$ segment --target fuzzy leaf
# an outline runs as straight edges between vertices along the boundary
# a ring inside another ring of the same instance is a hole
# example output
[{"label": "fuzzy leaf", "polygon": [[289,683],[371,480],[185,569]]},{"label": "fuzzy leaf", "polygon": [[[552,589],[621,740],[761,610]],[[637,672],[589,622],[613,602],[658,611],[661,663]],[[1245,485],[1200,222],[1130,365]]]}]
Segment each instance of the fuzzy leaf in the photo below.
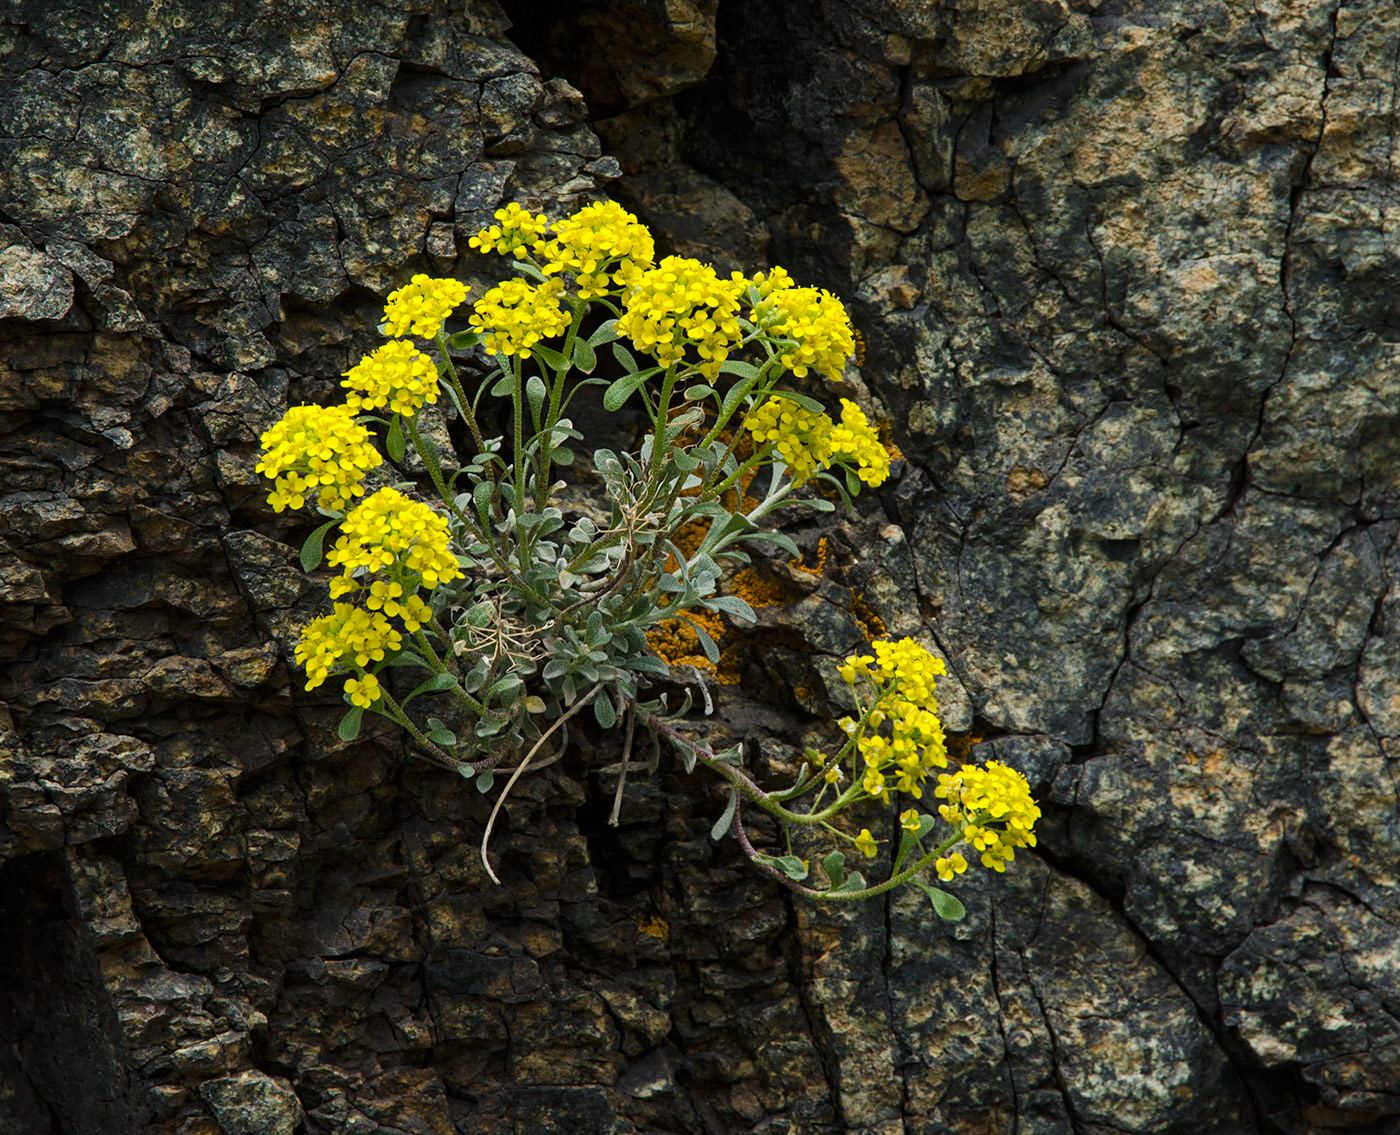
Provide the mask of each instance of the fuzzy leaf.
[{"label": "fuzzy leaf", "polygon": [[927,836],[936,827],[937,821],[930,815],[926,813],[919,816],[919,829],[915,832],[902,830],[901,844],[892,869],[892,874],[898,874],[906,858],[914,848],[919,840]]},{"label": "fuzzy leaf", "polygon": [[573,355],[574,364],[581,373],[588,374],[595,369],[597,360],[595,352],[591,343],[582,339],[575,339]]},{"label": "fuzzy leaf", "polygon": [[845,856],[840,850],[829,853],[823,860],[823,868],[833,888],[840,888],[845,878]]},{"label": "fuzzy leaf", "polygon": [[720,656],[719,649],[707,631],[697,623],[687,620],[696,632],[698,639],[707,659],[712,663],[718,663]]},{"label": "fuzzy leaf", "polygon": [[543,380],[538,375],[531,375],[525,383],[525,392],[536,429],[540,424],[541,410],[548,390]]},{"label": "fuzzy leaf", "polygon": [[605,729],[612,729],[617,723],[616,711],[611,698],[603,692],[593,700],[594,715],[600,726]]},{"label": "fuzzy leaf", "polygon": [[621,377],[610,384],[604,393],[603,400],[604,408],[610,412],[617,412],[627,400],[642,384],[645,380],[644,372],[635,371]]},{"label": "fuzzy leaf", "polygon": [[542,360],[549,366],[556,371],[564,370],[569,364],[568,360],[557,350],[537,344],[531,348],[531,352]]},{"label": "fuzzy leaf", "polygon": [[408,695],[401,700],[403,704],[422,694],[443,691],[451,688],[457,684],[456,680],[450,673],[438,673],[423,683]]},{"label": "fuzzy leaf", "polygon": [[405,441],[402,426],[401,418],[396,414],[391,421],[386,438],[386,449],[391,460],[398,462],[403,459],[406,449]]},{"label": "fuzzy leaf", "polygon": [[795,856],[788,855],[777,857],[762,855],[756,855],[755,860],[776,868],[793,881],[800,882],[808,878],[809,870],[807,864],[801,859]]},{"label": "fuzzy leaf", "polygon": [[937,915],[943,920],[953,922],[961,921],[966,916],[966,908],[954,895],[925,883],[921,880],[912,880],[930,899]]},{"label": "fuzzy leaf", "polygon": [[714,596],[703,601],[703,606],[711,610],[723,612],[747,622],[756,622],[756,615],[752,607],[743,598],[736,596]]},{"label": "fuzzy leaf", "polygon": [[866,889],[867,883],[862,873],[854,870],[840,885],[833,887],[829,893],[853,893]]},{"label": "fuzzy leaf", "polygon": [[757,379],[760,373],[758,368],[749,363],[735,359],[729,359],[720,365],[720,372],[733,374],[745,379]]},{"label": "fuzzy leaf", "polygon": [[612,352],[620,365],[629,373],[638,373],[639,367],[631,352],[618,343],[613,343],[611,347]]},{"label": "fuzzy leaf", "polygon": [[300,561],[303,571],[308,572],[316,570],[320,565],[322,559],[324,539],[327,533],[338,521],[330,520],[317,527],[305,540],[300,551]]},{"label": "fuzzy leaf", "polygon": [[738,794],[737,789],[731,791],[725,810],[713,826],[711,832],[711,839],[717,842],[727,833],[733,822],[738,806]]},{"label": "fuzzy leaf", "polygon": [[773,396],[787,399],[796,403],[804,409],[816,413],[825,413],[825,408],[822,403],[808,396],[785,390],[781,391],[775,390]]},{"label": "fuzzy leaf", "polygon": [[616,319],[610,319],[603,322],[587,339],[590,346],[596,347],[613,342],[619,338],[615,329]]},{"label": "fuzzy leaf", "polygon": [[360,730],[364,712],[363,708],[357,706],[351,708],[342,718],[338,724],[337,731],[339,738],[343,741],[349,742],[355,740]]}]

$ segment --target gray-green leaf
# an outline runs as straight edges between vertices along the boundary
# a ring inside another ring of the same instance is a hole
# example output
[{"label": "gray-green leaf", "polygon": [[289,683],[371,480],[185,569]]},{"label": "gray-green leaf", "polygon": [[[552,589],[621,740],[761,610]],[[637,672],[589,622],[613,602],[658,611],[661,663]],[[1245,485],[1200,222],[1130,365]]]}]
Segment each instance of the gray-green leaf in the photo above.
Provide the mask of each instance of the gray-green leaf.
[{"label": "gray-green leaf", "polygon": [[327,533],[338,521],[332,520],[324,523],[315,529],[307,538],[302,546],[300,554],[300,562],[304,571],[309,572],[316,570],[319,566],[322,559],[324,539]]},{"label": "gray-green leaf", "polygon": [[963,904],[954,895],[926,883],[921,880],[912,880],[930,899],[936,913],[942,920],[955,922],[962,920],[966,914],[966,910]]},{"label": "gray-green leaf", "polygon": [[845,878],[845,856],[840,850],[829,853],[823,860],[823,868],[833,888],[839,888]]},{"label": "gray-green leaf", "polygon": [[352,741],[358,736],[362,722],[364,710],[357,706],[352,708],[343,716],[338,725],[337,732],[340,739],[347,742]]},{"label": "gray-green leaf", "polygon": [[736,789],[731,791],[725,810],[713,826],[711,832],[711,839],[717,842],[727,833],[733,822],[738,806],[738,793]]}]

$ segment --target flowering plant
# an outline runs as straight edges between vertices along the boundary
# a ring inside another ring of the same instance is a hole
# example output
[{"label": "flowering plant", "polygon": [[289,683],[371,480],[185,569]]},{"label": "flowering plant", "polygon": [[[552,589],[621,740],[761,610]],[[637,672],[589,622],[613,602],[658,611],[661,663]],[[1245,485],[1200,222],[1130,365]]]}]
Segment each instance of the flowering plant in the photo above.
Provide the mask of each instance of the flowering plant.
[{"label": "flowering plant", "polygon": [[[892,458],[858,405],[844,398],[839,423],[811,398],[784,385],[813,371],[839,381],[854,346],[843,304],[824,290],[798,286],[784,270],[723,278],[709,265],[673,255],[657,261],[650,232],[618,205],[603,201],[556,223],[511,203],[469,243],[481,252],[510,256],[518,274],[485,291],[454,335],[445,324],[468,297],[461,282],[418,275],[388,297],[381,331],[390,338],[343,375],[344,406],[294,406],[262,438],[270,502],[276,512],[313,503],[325,520],[302,545],[302,567],[332,566],[331,610],[304,627],[294,653],[311,690],[335,677],[349,706],[338,732],[353,740],[367,711],[391,719],[408,732],[421,755],[490,791],[504,761],[514,762],[482,835],[483,864],[501,803],[551,739],[562,753],[569,721],[587,707],[602,729],[624,728],[612,822],[616,823],[636,726],[674,745],[689,771],[701,764],[727,782],[727,806],[711,832],[717,841],[732,829],[745,855],[766,873],[818,900],[856,899],[910,882],[926,889],[943,917],[961,917],[961,904],[921,878],[931,869],[944,882],[967,868],[964,845],[997,872],[1033,837],[1036,808],[1021,775],[996,763],[937,777],[938,815],[908,807],[889,878],[873,885],[845,867],[844,844],[873,859],[878,843],[865,827],[852,836],[842,813],[895,792],[921,801],[929,771],[949,765],[933,689],[944,664],[913,641],[880,642],[842,667],[854,714],[839,721],[846,741],[830,755],[811,749],[794,785],[766,791],[742,767],[742,747],[714,754],[678,728],[691,700],[669,713],[665,698],[643,695],[670,667],[649,648],[648,634],[665,622],[686,621],[712,663],[719,653],[704,621],[756,618],[745,598],[720,592],[726,567],[749,562],[743,545],[768,541],[796,554],[795,544],[763,523],[779,507],[834,508],[820,493],[794,494],[811,482],[845,500],[887,478]],[[648,426],[637,450],[581,452],[569,406],[588,387],[598,387],[605,411],[637,407]],[[444,396],[472,449],[465,461],[443,453],[425,428],[423,409]],[[771,815],[785,835],[785,855],[757,851],[743,826],[746,805]],[[590,510],[567,497],[558,473],[576,465],[602,482],[607,506]],[[822,859],[825,886],[807,886],[811,862],[792,853],[794,831],[834,846]],[[368,491],[385,459],[370,441],[382,430],[384,454],[406,479]],[[414,689],[387,679],[400,666],[426,672]],[[501,399],[505,430],[490,437],[491,401]],[[458,361],[469,355],[488,363],[472,380]],[[433,505],[412,495],[432,488]],[[427,486],[407,476],[424,469]]]}]

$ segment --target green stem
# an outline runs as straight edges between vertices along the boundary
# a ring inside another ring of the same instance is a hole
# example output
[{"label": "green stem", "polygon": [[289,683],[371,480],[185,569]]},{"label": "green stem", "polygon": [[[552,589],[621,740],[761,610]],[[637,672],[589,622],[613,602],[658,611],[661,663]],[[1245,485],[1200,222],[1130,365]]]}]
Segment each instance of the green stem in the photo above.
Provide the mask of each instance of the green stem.
[{"label": "green stem", "polygon": [[561,351],[565,361],[564,366],[555,370],[547,416],[543,426],[545,433],[539,450],[539,477],[536,488],[537,510],[543,510],[547,500],[552,468],[553,428],[560,415],[566,376],[570,369],[574,346],[583,317],[590,305],[585,301],[571,301],[576,303],[572,320]]},{"label": "green stem", "polygon": [[908,868],[881,883],[857,891],[839,892],[829,891],[819,892],[815,897],[828,901],[852,901],[868,898],[888,891],[910,880],[923,871],[939,857],[963,840],[962,834],[955,834]]},{"label": "green stem", "polygon": [[447,487],[437,459],[428,452],[416,422],[416,418],[404,418],[405,426],[416,451],[426,467],[436,490],[448,509],[487,549],[492,559],[514,587],[528,595],[543,607],[552,607],[551,601],[524,582],[499,552],[492,534],[486,533],[476,521],[457,506],[453,497]]},{"label": "green stem", "polygon": [[456,395],[458,407],[467,424],[478,453],[485,452],[485,444],[471,403],[467,400],[449,353],[449,346],[445,330],[440,327],[435,338],[443,365],[440,374],[446,377]]},{"label": "green stem", "polygon": [[423,751],[424,757],[434,763],[451,770],[456,771],[462,763],[430,741],[426,737],[411,720],[398,702],[381,686],[381,697],[393,719],[408,731]]},{"label": "green stem", "polygon": [[820,812],[804,814],[790,811],[777,803],[772,794],[766,792],[742,771],[716,758],[711,752],[676,730],[666,723],[641,710],[643,722],[658,733],[691,749],[699,762],[724,778],[746,798],[779,820],[804,825],[819,825],[855,799],[862,790],[856,781],[830,805]]}]

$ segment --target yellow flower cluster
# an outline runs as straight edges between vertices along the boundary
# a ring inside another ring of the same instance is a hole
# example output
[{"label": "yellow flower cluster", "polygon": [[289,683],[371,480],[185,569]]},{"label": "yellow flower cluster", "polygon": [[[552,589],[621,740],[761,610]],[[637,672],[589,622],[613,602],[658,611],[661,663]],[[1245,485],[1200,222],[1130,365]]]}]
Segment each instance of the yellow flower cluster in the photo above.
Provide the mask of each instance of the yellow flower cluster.
[{"label": "yellow flower cluster", "polygon": [[344,406],[324,407],[291,406],[281,420],[260,437],[264,455],[255,470],[275,483],[268,499],[276,512],[303,507],[307,495],[317,491],[319,507],[337,511],[362,494],[364,473],[382,463],[381,455],[371,446],[369,431],[356,421],[350,409]]},{"label": "yellow flower cluster", "polygon": [[781,363],[801,378],[812,367],[835,381],[842,378],[846,361],[854,354],[855,346],[849,318],[841,301],[823,289],[794,286],[790,276],[781,268],[775,268],[765,277],[755,276],[761,299],[751,312],[753,321],[773,335],[794,341],[781,355]]},{"label": "yellow flower cluster", "polygon": [[437,279],[418,273],[411,278],[411,282],[390,294],[385,307],[385,321],[388,336],[399,337],[412,333],[425,338],[434,338],[445,320],[466,298],[467,288],[460,282],[451,278]]},{"label": "yellow flower cluster", "polygon": [[[326,559],[333,566],[342,568],[346,580],[361,568],[370,573],[393,569],[396,575],[408,573],[404,581],[430,589],[463,575],[450,546],[450,532],[447,520],[427,505],[410,499],[396,489],[384,488],[369,497],[346,516],[341,526],[341,534]],[[399,597],[385,592],[379,596],[382,606]]]},{"label": "yellow flower cluster", "polygon": [[966,842],[979,852],[982,865],[1001,873],[1013,859],[1015,847],[1035,846],[1034,825],[1042,813],[1030,794],[1028,782],[1023,774],[997,761],[989,761],[985,767],[966,766],[953,775],[941,775],[934,795],[947,801],[938,809],[944,820],[961,831]]},{"label": "yellow flower cluster", "polygon": [[346,405],[355,413],[370,411],[387,406],[391,412],[411,418],[424,403],[435,403],[438,396],[438,373],[431,359],[405,340],[392,340],[377,348],[344,374],[341,385],[349,389]]},{"label": "yellow flower cluster", "polygon": [[841,399],[842,411],[840,424],[833,427],[829,435],[831,460],[856,465],[858,477],[869,486],[877,487],[888,478],[890,466],[890,454],[881,442],[861,408],[849,399]]},{"label": "yellow flower cluster", "polygon": [[793,483],[801,484],[819,470],[838,462],[854,465],[861,480],[873,487],[882,484],[888,477],[891,458],[861,409],[853,402],[843,398],[841,422],[837,425],[824,413],[806,410],[791,399],[776,394],[750,413],[746,425],[759,444],[774,442],[776,453],[792,472]]},{"label": "yellow flower cluster", "polygon": [[563,334],[569,328],[570,318],[559,303],[564,289],[563,281],[555,278],[535,286],[520,278],[512,278],[490,289],[476,304],[468,322],[483,336],[483,346],[488,354],[502,353],[509,356],[518,354],[523,360],[531,357],[531,349],[541,340]]},{"label": "yellow flower cluster", "polygon": [[816,472],[829,464],[832,454],[831,440],[833,424],[827,414],[808,410],[788,398],[774,395],[749,414],[745,424],[759,445],[773,443],[777,454],[790,471],[794,484],[802,484]]},{"label": "yellow flower cluster", "polygon": [[747,283],[742,277],[721,281],[712,267],[693,259],[668,256],[657,266],[642,272],[623,298],[624,311],[615,324],[618,334],[628,337],[636,348],[654,357],[665,367],[683,358],[688,347],[693,347],[700,360],[696,368],[710,379],[716,376],[729,351],[741,341],[743,333],[738,318],[740,299]]},{"label": "yellow flower cluster", "polygon": [[548,224],[546,216],[542,213],[533,215],[517,203],[512,202],[494,212],[494,217],[500,223],[485,227],[469,239],[468,245],[484,253],[494,252],[503,255],[511,255],[527,247],[534,251],[540,251],[544,246],[544,237]]},{"label": "yellow flower cluster", "polygon": [[[336,603],[331,613],[313,620],[303,631],[295,650],[295,660],[305,668],[308,678],[305,688],[309,691],[318,687],[334,672],[348,664],[360,670],[400,649],[403,637],[383,613],[367,611],[345,603]],[[347,693],[364,692],[364,684],[361,680],[354,689],[347,687]],[[377,691],[377,680],[373,688]]]},{"label": "yellow flower cluster", "polygon": [[[887,801],[891,786],[887,778],[894,777],[894,788],[919,798],[930,768],[947,766],[946,738],[937,712],[936,677],[946,673],[945,663],[910,638],[896,642],[882,641],[873,644],[874,655],[850,656],[838,672],[851,686],[863,679],[874,685],[875,699],[864,723],[845,717],[838,724],[856,740],[857,750],[865,761],[864,792]],[[881,730],[888,723],[889,737]]]},{"label": "yellow flower cluster", "polygon": [[609,293],[613,288],[626,289],[637,284],[644,270],[652,266],[654,255],[654,244],[649,230],[633,215],[614,202],[606,201],[586,206],[555,226],[553,237],[543,248],[544,273],[553,275],[568,271],[574,274],[580,298],[586,299]]}]

